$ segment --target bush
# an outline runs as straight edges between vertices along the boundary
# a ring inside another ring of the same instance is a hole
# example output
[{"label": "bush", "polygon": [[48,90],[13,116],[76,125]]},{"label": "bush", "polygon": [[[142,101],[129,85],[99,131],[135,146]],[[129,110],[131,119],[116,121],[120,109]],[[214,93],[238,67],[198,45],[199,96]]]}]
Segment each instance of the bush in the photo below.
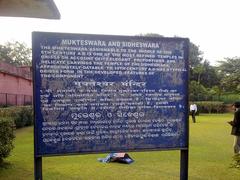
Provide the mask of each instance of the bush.
[{"label": "bush", "polygon": [[16,127],[16,128],[20,128],[25,126],[29,126],[33,124],[33,110],[31,106],[18,106],[14,107],[2,108],[0,110],[0,117],[10,117],[14,120]]},{"label": "bush", "polygon": [[33,113],[32,108],[22,107],[19,112],[17,112],[14,118],[14,123],[15,121],[16,128],[20,128],[25,126],[29,126],[33,124]]},{"label": "bush", "polygon": [[14,146],[13,145],[14,134],[13,130],[14,126],[14,122],[7,118],[0,118],[0,164],[3,160],[3,158],[5,158],[9,156],[11,151],[12,150]]},{"label": "bush", "polygon": [[20,107],[8,107],[4,108],[0,108],[0,117],[14,117],[16,114],[17,113],[20,111]]},{"label": "bush", "polygon": [[225,111],[225,106],[223,102],[215,101],[199,101],[194,103],[196,104],[198,108],[198,112],[201,113],[224,113]]}]

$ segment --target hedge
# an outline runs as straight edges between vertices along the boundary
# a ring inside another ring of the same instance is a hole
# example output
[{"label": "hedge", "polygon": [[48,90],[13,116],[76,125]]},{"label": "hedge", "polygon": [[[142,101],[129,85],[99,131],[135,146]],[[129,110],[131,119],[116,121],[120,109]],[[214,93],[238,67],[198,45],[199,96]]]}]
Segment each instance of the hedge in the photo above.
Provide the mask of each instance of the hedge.
[{"label": "hedge", "polygon": [[231,104],[236,101],[239,101],[240,99],[240,93],[234,93],[236,94],[230,93],[227,93],[223,94],[219,96],[213,96],[213,100],[221,101],[225,103],[226,104]]},{"label": "hedge", "polygon": [[3,159],[9,156],[11,151],[12,150],[14,146],[13,145],[14,134],[13,129],[14,131],[14,125],[13,121],[9,118],[4,118],[0,117],[0,165],[3,161]]},{"label": "hedge", "polygon": [[198,111],[200,113],[224,113],[225,111],[225,104],[223,102],[217,101],[198,101],[194,103],[197,105]]},{"label": "hedge", "polygon": [[33,124],[33,115],[32,108],[22,107],[20,111],[19,112],[15,114],[14,120],[16,127],[16,128],[20,128],[25,126],[29,126]]},{"label": "hedge", "polygon": [[29,126],[33,124],[33,108],[30,106],[14,106],[16,107],[0,108],[0,117],[7,117],[12,118],[16,126],[16,128],[20,128],[25,126]]}]

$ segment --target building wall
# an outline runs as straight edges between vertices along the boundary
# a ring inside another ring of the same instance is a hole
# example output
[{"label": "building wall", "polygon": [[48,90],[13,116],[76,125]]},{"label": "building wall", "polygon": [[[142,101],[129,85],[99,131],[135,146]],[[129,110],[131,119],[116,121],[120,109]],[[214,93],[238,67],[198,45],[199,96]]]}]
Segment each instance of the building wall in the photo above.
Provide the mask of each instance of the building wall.
[{"label": "building wall", "polygon": [[11,65],[6,63],[0,62],[0,105],[19,105],[30,104],[30,100],[32,103],[33,87],[31,75],[31,68],[29,67],[15,67]]}]

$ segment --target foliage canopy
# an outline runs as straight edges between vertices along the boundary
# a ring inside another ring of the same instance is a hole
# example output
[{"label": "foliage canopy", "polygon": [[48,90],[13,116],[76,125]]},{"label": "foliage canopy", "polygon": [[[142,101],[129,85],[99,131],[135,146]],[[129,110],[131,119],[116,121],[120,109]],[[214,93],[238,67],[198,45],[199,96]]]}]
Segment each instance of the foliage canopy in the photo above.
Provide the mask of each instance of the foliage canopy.
[{"label": "foliage canopy", "polygon": [[8,63],[13,64],[17,66],[26,66],[24,65],[30,66],[32,62],[31,61],[31,49],[26,46],[26,44],[16,41],[12,42],[8,42],[3,45],[0,45],[0,60]]},{"label": "foliage canopy", "polygon": [[232,92],[240,92],[240,59],[239,57],[235,57],[233,58],[226,58],[225,61],[219,61],[220,64],[218,68],[220,73],[222,77],[221,82],[221,84],[225,91]]}]

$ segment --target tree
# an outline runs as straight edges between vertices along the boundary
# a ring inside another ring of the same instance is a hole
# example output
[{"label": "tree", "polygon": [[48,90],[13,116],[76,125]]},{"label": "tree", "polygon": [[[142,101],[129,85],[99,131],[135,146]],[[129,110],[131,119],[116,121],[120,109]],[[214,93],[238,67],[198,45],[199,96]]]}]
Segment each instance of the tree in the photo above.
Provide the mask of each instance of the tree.
[{"label": "tree", "polygon": [[219,61],[220,65],[218,66],[219,72],[222,77],[221,82],[221,84],[224,90],[228,92],[240,92],[240,57],[235,57],[233,58],[228,58],[224,59],[227,61]]},{"label": "tree", "polygon": [[196,82],[200,83],[200,79],[202,74],[204,71],[202,63],[203,57],[203,53],[199,50],[199,46],[195,45],[194,43],[190,42],[189,47],[189,70],[190,78],[189,76],[190,81],[198,81]]},{"label": "tree", "polygon": [[193,75],[196,74],[197,78],[197,83],[200,84],[200,80],[202,73],[203,75],[204,70],[204,66],[201,64],[198,65],[192,69],[193,71]]},{"label": "tree", "polygon": [[208,90],[210,91],[208,91],[212,98],[212,99],[216,100],[216,98],[219,102],[220,98],[220,97],[222,93],[222,92],[219,86],[213,86],[213,87]]},{"label": "tree", "polygon": [[195,45],[194,43],[190,42],[189,47],[189,61],[190,69],[192,69],[197,66],[200,65],[203,59],[203,51],[202,53],[199,49],[199,46]]},{"label": "tree", "polygon": [[210,65],[209,61],[205,60],[202,65],[203,71],[200,78],[201,82],[201,84],[205,86],[207,88],[212,88],[214,86],[220,86],[220,79],[221,79],[219,75],[216,67]]},{"label": "tree", "polygon": [[2,61],[19,66],[30,65],[31,65],[31,49],[27,47],[24,43],[21,43],[17,41],[13,41],[15,42],[7,42],[6,44],[2,45],[0,45],[0,61]]},{"label": "tree", "polygon": [[209,99],[209,94],[206,88],[202,85],[195,81],[191,81],[189,85],[189,100],[192,101],[204,101]]},{"label": "tree", "polygon": [[139,34],[139,36],[143,36],[152,37],[163,37],[165,36],[155,33],[148,33],[144,34]]}]

